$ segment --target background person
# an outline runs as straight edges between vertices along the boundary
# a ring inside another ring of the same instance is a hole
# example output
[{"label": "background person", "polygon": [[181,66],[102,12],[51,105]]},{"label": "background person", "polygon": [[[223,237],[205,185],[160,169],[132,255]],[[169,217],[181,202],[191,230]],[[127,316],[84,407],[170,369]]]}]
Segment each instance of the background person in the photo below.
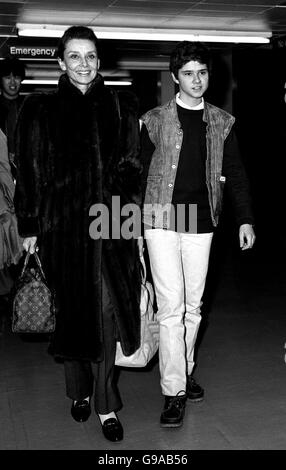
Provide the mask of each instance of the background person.
[{"label": "background person", "polygon": [[10,320],[11,312],[10,294],[13,286],[13,276],[9,273],[12,266],[17,265],[23,253],[22,239],[19,237],[13,200],[15,189],[15,184],[11,172],[8,155],[7,138],[0,128],[0,332],[2,332],[4,325],[4,320]]},{"label": "background person", "polygon": [[10,164],[12,164],[13,166],[15,150],[15,132],[17,120],[21,106],[23,102],[24,96],[20,95],[21,84],[25,76],[25,66],[23,62],[16,58],[8,56],[0,64],[0,84],[1,88],[0,105],[0,127],[7,137]]},{"label": "background person", "polygon": [[17,272],[14,267],[18,262],[21,256],[22,250],[20,247],[22,244],[17,232],[17,223],[15,218],[13,201],[15,185],[13,180],[15,176],[14,158],[15,150],[15,130],[20,108],[24,98],[20,94],[21,83],[25,76],[25,66],[19,59],[8,56],[0,62],[0,86],[1,90],[0,103],[0,182],[0,219],[1,223],[0,232],[0,311],[0,315],[9,317],[11,313],[10,308],[10,296],[11,292]]},{"label": "background person", "polygon": [[125,202],[132,201],[128,183],[124,178],[125,171],[132,167],[138,147],[138,119],[134,101],[119,103],[115,92],[105,86],[103,78],[98,72],[99,66],[98,41],[92,30],[83,26],[74,26],[66,30],[58,45],[58,60],[62,72],[56,92],[31,96],[26,100],[20,115],[17,136],[16,157],[18,170],[15,200],[20,232],[25,239],[23,244],[25,249],[33,253],[38,242],[43,266],[49,281],[55,288],[58,304],[56,327],[49,350],[57,358],[63,359],[64,363],[67,396],[72,400],[71,414],[76,421],[83,422],[89,418],[91,411],[90,398],[93,393],[95,410],[100,419],[104,436],[111,441],[120,441],[123,437],[123,428],[116,414],[122,405],[114,376],[116,340],[120,340],[125,355],[131,354],[138,348],[140,340],[140,277],[137,241],[120,239],[92,239],[88,231],[92,220],[88,213],[94,204],[101,203],[111,207],[111,196],[120,196]]}]

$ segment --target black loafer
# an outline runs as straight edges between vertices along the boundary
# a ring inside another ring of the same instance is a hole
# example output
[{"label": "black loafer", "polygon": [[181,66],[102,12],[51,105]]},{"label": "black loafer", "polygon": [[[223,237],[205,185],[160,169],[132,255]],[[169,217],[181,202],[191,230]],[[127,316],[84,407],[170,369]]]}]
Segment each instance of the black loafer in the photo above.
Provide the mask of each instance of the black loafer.
[{"label": "black loafer", "polygon": [[119,420],[115,418],[109,418],[103,422],[102,427],[103,434],[107,440],[114,442],[118,442],[122,440],[123,438],[123,428]]},{"label": "black loafer", "polygon": [[173,428],[182,426],[185,412],[186,396],[185,392],[183,391],[174,396],[165,396],[165,402],[163,411],[160,418],[160,423],[161,427]]},{"label": "black loafer", "polygon": [[204,398],[204,390],[200,385],[196,383],[195,379],[190,375],[187,378],[187,382],[186,391],[188,399],[192,402],[199,402],[203,400]]},{"label": "black loafer", "polygon": [[91,409],[90,404],[88,400],[84,399],[85,400],[81,400],[74,402],[73,403],[71,409],[71,414],[75,421],[79,422],[83,422],[87,421],[91,413]]}]

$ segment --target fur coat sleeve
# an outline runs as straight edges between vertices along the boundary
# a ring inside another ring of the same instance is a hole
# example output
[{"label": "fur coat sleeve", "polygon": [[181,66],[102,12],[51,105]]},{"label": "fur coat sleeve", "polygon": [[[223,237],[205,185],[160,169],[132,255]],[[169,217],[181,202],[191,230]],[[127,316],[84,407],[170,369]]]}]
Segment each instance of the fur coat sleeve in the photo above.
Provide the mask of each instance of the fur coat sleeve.
[{"label": "fur coat sleeve", "polygon": [[[14,202],[18,220],[19,234],[24,237],[37,236],[40,232],[40,226],[39,213],[42,202],[43,190],[44,182],[42,181],[43,174],[40,168],[41,162],[38,157],[44,155],[44,150],[48,145],[43,138],[39,139],[41,122],[39,118],[41,107],[41,101],[39,96],[30,95],[26,98],[25,105],[18,119],[15,162],[17,170],[17,179]],[[17,158],[20,154],[22,158]],[[29,188],[28,193],[25,188]]]}]

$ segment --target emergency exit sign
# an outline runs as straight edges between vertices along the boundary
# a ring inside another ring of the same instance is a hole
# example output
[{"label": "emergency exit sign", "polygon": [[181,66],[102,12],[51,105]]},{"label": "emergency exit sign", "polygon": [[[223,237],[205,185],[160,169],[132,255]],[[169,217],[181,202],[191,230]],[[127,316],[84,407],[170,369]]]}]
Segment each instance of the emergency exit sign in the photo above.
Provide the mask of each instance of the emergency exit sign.
[{"label": "emergency exit sign", "polygon": [[14,45],[9,47],[9,54],[18,58],[22,58],[31,59],[35,58],[42,59],[56,59],[56,47],[42,47],[20,46],[16,46]]}]

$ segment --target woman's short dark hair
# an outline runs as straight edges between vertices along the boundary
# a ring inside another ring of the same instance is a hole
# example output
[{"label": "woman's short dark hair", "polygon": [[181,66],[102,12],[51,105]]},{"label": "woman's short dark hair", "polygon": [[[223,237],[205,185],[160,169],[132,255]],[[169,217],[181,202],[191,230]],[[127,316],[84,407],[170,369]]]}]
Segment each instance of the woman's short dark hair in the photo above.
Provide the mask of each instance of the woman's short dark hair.
[{"label": "woman's short dark hair", "polygon": [[57,55],[62,61],[64,58],[64,51],[68,42],[73,39],[85,39],[90,41],[94,43],[98,56],[99,54],[99,43],[98,39],[92,29],[84,26],[72,26],[65,31],[63,35],[59,41],[57,49]]},{"label": "woman's short dark hair", "polygon": [[25,77],[25,67],[24,63],[15,57],[9,57],[11,56],[7,57],[2,61],[0,61],[0,76],[1,78],[7,76],[8,76],[12,73],[15,76],[20,76],[22,81]]},{"label": "woman's short dark hair", "polygon": [[196,61],[207,66],[207,67],[210,72],[211,61],[209,49],[203,44],[198,42],[180,41],[173,50],[170,57],[170,62],[169,67],[170,71],[174,74],[175,78],[178,78],[178,72],[184,65],[190,61]]}]

